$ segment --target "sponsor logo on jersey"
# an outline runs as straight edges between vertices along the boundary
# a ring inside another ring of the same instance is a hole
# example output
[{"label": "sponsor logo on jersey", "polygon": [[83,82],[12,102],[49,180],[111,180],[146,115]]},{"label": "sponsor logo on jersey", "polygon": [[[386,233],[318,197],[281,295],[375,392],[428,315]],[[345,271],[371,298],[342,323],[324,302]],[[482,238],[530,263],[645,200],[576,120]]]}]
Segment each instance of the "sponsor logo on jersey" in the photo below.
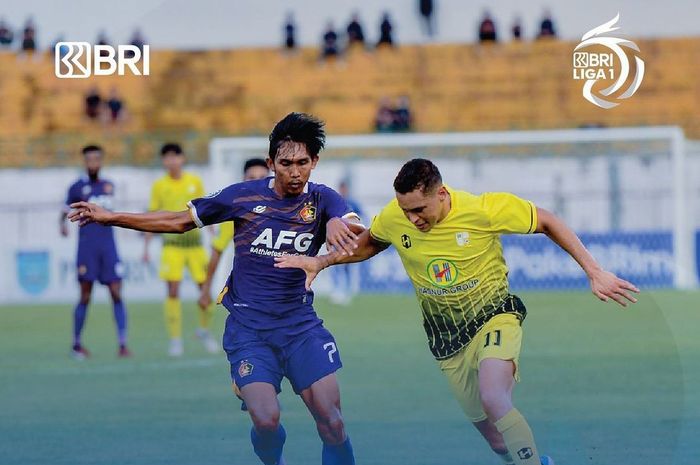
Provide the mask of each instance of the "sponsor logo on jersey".
[{"label": "sponsor logo on jersey", "polygon": [[457,280],[458,270],[454,263],[446,259],[440,258],[436,258],[429,263],[427,267],[427,271],[429,278],[433,284],[442,287],[446,287],[452,285]]},{"label": "sponsor logo on jersey", "polygon": [[272,228],[266,228],[258,235],[256,239],[252,242],[250,252],[260,255],[275,256],[280,256],[290,253],[287,251],[281,251],[283,246],[292,246],[295,252],[301,254],[307,252],[313,242],[314,235],[310,233],[299,233],[295,231],[284,230],[280,231],[276,235]]},{"label": "sponsor logo on jersey", "polygon": [[300,217],[304,222],[309,223],[313,222],[316,218],[316,211],[317,213],[316,207],[310,203],[306,203],[299,213]]},{"label": "sponsor logo on jersey", "polygon": [[254,213],[260,214],[264,212],[265,212],[267,207],[263,205],[257,205],[253,210]]},{"label": "sponsor logo on jersey", "polygon": [[401,242],[403,247],[407,249],[411,247],[412,245],[410,236],[406,234],[403,234],[401,237]]}]

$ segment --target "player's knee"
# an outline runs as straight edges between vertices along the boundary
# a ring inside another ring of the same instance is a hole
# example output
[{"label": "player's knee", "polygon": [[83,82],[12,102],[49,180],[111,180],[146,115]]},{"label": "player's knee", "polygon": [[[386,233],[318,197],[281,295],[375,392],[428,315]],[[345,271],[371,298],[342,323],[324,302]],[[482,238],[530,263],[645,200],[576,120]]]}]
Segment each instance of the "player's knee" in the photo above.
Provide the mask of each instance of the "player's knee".
[{"label": "player's knee", "polygon": [[280,420],[280,414],[279,410],[261,409],[251,409],[249,405],[249,411],[251,415],[255,429],[260,433],[275,432],[279,428]]},{"label": "player's knee", "polygon": [[480,396],[483,408],[490,419],[498,419],[506,413],[512,408],[510,399],[507,393],[497,390],[480,390]]},{"label": "player's knee", "polygon": [[88,294],[81,294],[79,302],[82,305],[88,305],[90,302],[90,295]]},{"label": "player's knee", "polygon": [[318,418],[317,423],[319,434],[323,442],[330,444],[338,444],[342,443],[345,437],[344,422],[342,416],[338,413]]}]

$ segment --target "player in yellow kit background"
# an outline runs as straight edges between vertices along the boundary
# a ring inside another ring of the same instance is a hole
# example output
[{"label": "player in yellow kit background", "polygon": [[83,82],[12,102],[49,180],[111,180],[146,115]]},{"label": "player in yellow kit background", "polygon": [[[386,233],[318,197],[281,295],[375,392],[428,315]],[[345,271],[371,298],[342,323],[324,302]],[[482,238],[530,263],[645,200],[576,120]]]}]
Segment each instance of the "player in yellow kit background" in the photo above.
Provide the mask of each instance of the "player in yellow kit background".
[{"label": "player in yellow kit background", "polygon": [[[232,243],[234,232],[234,227],[233,222],[220,223],[218,233],[211,245],[211,255],[207,269],[206,277],[200,289],[200,296],[198,300],[201,309],[207,309],[211,304],[211,285],[221,257],[228,245]],[[251,158],[244,163],[243,174],[243,180],[247,181],[260,179],[268,177],[270,170],[265,160],[261,158]]]},{"label": "player in yellow kit background", "polygon": [[[184,276],[184,269],[187,268],[191,278],[200,288],[205,281],[208,258],[202,243],[200,231],[193,230],[183,234],[162,234],[163,244],[159,276],[167,283],[167,297],[164,303],[164,311],[166,326],[170,340],[168,354],[177,358],[185,352],[182,336],[182,310],[179,295],[180,283]],[[164,176],[154,182],[149,203],[149,211],[181,211],[187,207],[187,202],[195,198],[201,197],[205,194],[202,181],[197,175],[184,171],[185,156],[179,144],[167,143],[161,148],[161,157],[163,165],[167,172]],[[208,352],[215,353],[219,351],[219,345],[211,335],[209,329],[212,313],[211,306],[200,308],[199,317],[199,326],[196,331],[196,335]],[[144,252],[144,261],[150,261],[149,248],[151,234],[147,233],[145,237]]]},{"label": "player in yellow kit background", "polygon": [[573,257],[587,274],[593,293],[604,302],[612,299],[623,306],[636,300],[630,292],[640,292],[634,285],[601,268],[571,229],[553,214],[509,193],[486,193],[478,196],[446,187],[437,168],[430,160],[414,159],[404,165],[394,181],[396,196],[375,218],[369,230],[361,233],[353,256],[340,252],[318,257],[287,256],[276,259],[278,267],[299,267],[307,272],[307,288],[318,272],[329,265],[366,260],[392,245],[396,248],[417,295],[430,348],[465,413],[506,465],[553,465],[553,459],[538,453],[530,426],[512,403],[512,391],[519,378],[518,364],[522,338],[522,323],[526,314],[525,306],[518,297],[510,293],[500,234],[544,233]]}]

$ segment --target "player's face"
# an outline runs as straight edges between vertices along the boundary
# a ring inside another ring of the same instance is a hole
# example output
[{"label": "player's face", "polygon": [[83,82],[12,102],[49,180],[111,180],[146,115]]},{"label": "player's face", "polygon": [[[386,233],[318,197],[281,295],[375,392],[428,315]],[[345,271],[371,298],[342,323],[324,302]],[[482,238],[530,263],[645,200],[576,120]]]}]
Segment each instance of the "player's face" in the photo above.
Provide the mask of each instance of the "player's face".
[{"label": "player's face", "polygon": [[433,192],[425,193],[420,188],[405,194],[396,193],[398,202],[408,220],[419,230],[423,232],[427,232],[446,216],[445,210],[446,202],[449,196],[444,186],[441,186]]},{"label": "player's face", "polygon": [[246,170],[244,174],[244,180],[246,181],[262,179],[267,177],[269,173],[268,168],[261,166],[252,166]]},{"label": "player's face", "polygon": [[308,152],[304,144],[293,142],[288,142],[281,146],[274,160],[268,159],[268,165],[275,173],[275,180],[276,190],[284,195],[293,196],[301,194],[310,176],[312,169],[314,169],[318,161],[318,157],[311,157]]},{"label": "player's face", "polygon": [[165,169],[171,174],[180,174],[185,162],[184,154],[179,154],[175,152],[168,152],[162,156],[162,162]]},{"label": "player's face", "polygon": [[84,154],[84,159],[85,167],[87,172],[90,177],[97,177],[101,168],[102,159],[102,155],[100,151],[91,151]]}]

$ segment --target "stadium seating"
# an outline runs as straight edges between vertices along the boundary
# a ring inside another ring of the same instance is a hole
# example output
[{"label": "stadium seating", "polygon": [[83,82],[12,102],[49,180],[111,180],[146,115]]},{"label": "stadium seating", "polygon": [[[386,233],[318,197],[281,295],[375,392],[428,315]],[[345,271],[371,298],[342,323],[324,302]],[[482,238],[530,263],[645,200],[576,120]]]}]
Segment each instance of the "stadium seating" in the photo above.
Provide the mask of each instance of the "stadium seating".
[{"label": "stadium seating", "polygon": [[576,127],[584,125],[636,125],[681,124],[690,138],[700,138],[700,118],[695,110],[700,102],[700,93],[693,79],[700,66],[700,38],[637,40],[646,65],[645,82],[634,97],[617,108],[602,112],[581,97],[581,81],[572,80],[572,42],[550,41],[483,46],[455,44],[401,47],[372,53],[355,50],[343,60],[320,64],[317,49],[304,49],[289,57],[274,49],[217,50],[204,52],[159,50],[152,52],[150,77],[112,76],[98,78],[100,92],[105,96],[113,86],[118,88],[126,104],[128,119],[117,128],[87,120],[84,115],[84,96],[91,84],[81,79],[55,79],[51,54],[37,60],[23,58],[11,53],[0,53],[0,136],[1,164],[5,166],[56,164],[55,153],[72,152],[75,143],[97,137],[113,141],[116,149],[129,149],[130,163],[151,163],[150,144],[164,133],[193,140],[205,156],[205,138],[214,134],[267,134],[273,121],[292,109],[317,114],[328,122],[329,133],[371,133],[378,100],[385,96],[410,95],[416,131],[457,131]]}]

